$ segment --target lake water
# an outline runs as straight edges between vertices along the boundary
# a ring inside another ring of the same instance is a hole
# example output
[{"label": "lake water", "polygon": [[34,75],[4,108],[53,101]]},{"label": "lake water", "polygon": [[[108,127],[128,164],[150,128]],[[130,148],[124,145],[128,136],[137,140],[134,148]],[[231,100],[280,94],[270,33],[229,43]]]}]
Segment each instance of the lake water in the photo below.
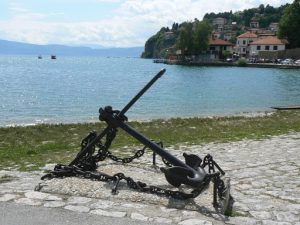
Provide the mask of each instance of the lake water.
[{"label": "lake water", "polygon": [[155,64],[150,60],[135,58],[70,57],[58,57],[55,61],[48,58],[38,59],[34,56],[0,56],[0,126],[20,124],[53,123],[67,123],[96,121],[98,117],[98,108],[107,105],[111,105],[116,109],[120,109],[162,68],[166,68],[167,72],[127,113],[128,119],[143,119],[198,116],[225,115],[248,112],[253,112],[270,110],[270,106],[287,105],[300,105],[300,70],[223,67],[190,67],[159,64]]}]

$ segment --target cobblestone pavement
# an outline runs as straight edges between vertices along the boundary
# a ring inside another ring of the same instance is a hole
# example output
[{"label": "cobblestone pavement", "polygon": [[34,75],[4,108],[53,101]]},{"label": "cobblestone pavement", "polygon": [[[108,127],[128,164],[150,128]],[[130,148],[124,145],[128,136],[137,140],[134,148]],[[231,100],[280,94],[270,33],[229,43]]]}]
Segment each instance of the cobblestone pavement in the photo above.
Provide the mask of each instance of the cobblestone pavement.
[{"label": "cobblestone pavement", "polygon": [[[40,183],[41,171],[27,173],[15,171],[0,171],[0,181],[7,181],[0,183],[0,202],[14,202],[27,205],[61,208],[77,212],[111,217],[128,218],[135,220],[184,225],[211,224],[225,224],[300,225],[300,133],[293,133],[264,140],[249,140],[227,143],[216,144],[212,143],[201,146],[190,146],[180,145],[178,150],[166,149],[180,158],[183,152],[198,154],[201,158],[209,152],[226,172],[231,179],[231,192],[234,199],[234,217],[226,217],[214,211],[211,205],[211,195],[209,190],[200,197],[201,201],[185,204],[181,202],[171,202],[160,197],[150,196],[121,187],[118,195],[111,195],[108,185],[102,182],[90,181],[76,178],[58,179],[43,182],[42,192],[34,191],[35,186]],[[139,166],[133,166],[131,170],[132,176],[143,177],[142,171],[138,171]],[[151,164],[150,155],[144,157],[138,165]],[[160,183],[163,179],[159,177],[154,179],[151,174],[156,172],[149,168],[150,179],[155,180],[155,184]],[[115,167],[107,164],[105,168],[114,174]],[[120,168],[126,170],[126,167]],[[100,189],[98,185],[102,185]]]}]

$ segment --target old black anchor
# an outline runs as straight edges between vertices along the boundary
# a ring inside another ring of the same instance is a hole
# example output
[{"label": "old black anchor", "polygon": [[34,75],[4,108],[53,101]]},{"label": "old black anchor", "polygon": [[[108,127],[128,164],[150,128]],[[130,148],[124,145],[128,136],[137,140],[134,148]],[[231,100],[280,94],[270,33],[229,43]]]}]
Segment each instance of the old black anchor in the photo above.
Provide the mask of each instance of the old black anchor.
[{"label": "old black anchor", "polygon": [[[99,119],[106,122],[107,126],[101,133],[91,132],[81,143],[82,148],[73,161],[67,166],[58,164],[50,174],[45,175],[42,179],[49,178],[71,176],[80,176],[86,178],[103,181],[111,181],[115,182],[112,192],[116,194],[118,185],[121,180],[125,180],[128,186],[138,190],[181,199],[195,198],[204,190],[208,187],[209,183],[212,181],[214,185],[213,203],[214,207],[218,206],[218,196],[221,201],[228,202],[231,197],[229,191],[229,185],[226,185],[221,178],[225,173],[213,159],[211,155],[206,155],[203,160],[197,155],[183,153],[184,162],[175,157],[163,148],[161,143],[156,143],[134,129],[126,123],[128,119],[125,114],[144,93],[167,71],[163,69],[147,83],[145,87],[120,111],[114,110],[110,105],[99,109]],[[134,159],[142,156],[146,148],[153,150],[153,164],[155,164],[155,157],[157,153],[168,166],[160,169],[165,175],[167,182],[176,188],[185,184],[194,190],[190,193],[183,192],[164,189],[154,186],[149,186],[143,182],[135,181],[131,178],[126,176],[122,173],[112,175],[96,172],[97,166],[97,162],[101,161],[108,157],[115,161],[119,161],[123,163],[129,163]],[[143,144],[145,147],[137,152],[133,157],[121,159],[111,154],[109,148],[117,133],[117,129],[123,130]]]}]

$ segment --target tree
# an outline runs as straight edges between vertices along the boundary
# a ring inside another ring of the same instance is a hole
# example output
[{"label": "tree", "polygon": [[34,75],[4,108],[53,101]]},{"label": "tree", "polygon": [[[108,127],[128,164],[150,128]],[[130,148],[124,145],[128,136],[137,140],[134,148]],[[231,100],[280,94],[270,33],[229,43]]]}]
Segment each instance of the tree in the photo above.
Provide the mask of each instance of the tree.
[{"label": "tree", "polygon": [[193,23],[189,22],[186,22],[182,24],[181,25],[179,36],[177,42],[177,48],[180,49],[183,55],[191,55],[193,51]]},{"label": "tree", "polygon": [[264,3],[263,5],[262,3],[259,7],[259,13],[262,14],[264,13],[265,9]]},{"label": "tree", "polygon": [[291,5],[286,8],[285,12],[280,21],[279,26],[279,32],[278,34],[279,38],[287,38],[289,42],[289,46],[292,48],[296,48],[300,47],[300,0],[294,0],[294,1]]},{"label": "tree", "polygon": [[194,26],[195,26],[194,30],[193,47],[194,45],[193,53],[197,55],[203,51],[207,50],[208,48],[209,42],[209,38],[211,35],[212,31],[212,27],[207,20],[206,20],[199,22],[200,21],[195,21]]}]

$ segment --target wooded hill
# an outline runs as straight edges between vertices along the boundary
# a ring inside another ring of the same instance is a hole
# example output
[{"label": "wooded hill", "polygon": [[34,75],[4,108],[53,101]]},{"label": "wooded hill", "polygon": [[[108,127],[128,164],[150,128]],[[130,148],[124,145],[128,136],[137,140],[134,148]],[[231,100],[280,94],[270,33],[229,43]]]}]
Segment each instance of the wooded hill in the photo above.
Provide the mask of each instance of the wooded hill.
[{"label": "wooded hill", "polygon": [[[242,33],[245,29],[245,27],[249,27],[252,19],[258,21],[261,28],[266,28],[272,23],[278,23],[283,15],[285,10],[290,4],[286,4],[279,7],[275,7],[268,5],[267,6],[261,5],[256,8],[246,9],[242,11],[234,12],[208,13],[204,15],[203,20],[207,23],[212,24],[213,19],[220,17],[227,19],[228,23],[236,22],[236,30],[234,31],[238,35]],[[165,58],[169,55],[175,53],[176,49],[178,49],[181,41],[179,40],[182,36],[182,30],[187,30],[181,28],[184,27],[188,24],[192,24],[195,28],[195,24],[199,23],[199,19],[195,19],[195,21],[190,22],[186,22],[179,24],[174,22],[171,28],[167,27],[163,27],[154,35],[147,40],[145,44],[145,48],[143,53],[141,57],[146,58]],[[231,40],[235,45],[235,39]],[[210,28],[213,30],[213,27]]]}]

